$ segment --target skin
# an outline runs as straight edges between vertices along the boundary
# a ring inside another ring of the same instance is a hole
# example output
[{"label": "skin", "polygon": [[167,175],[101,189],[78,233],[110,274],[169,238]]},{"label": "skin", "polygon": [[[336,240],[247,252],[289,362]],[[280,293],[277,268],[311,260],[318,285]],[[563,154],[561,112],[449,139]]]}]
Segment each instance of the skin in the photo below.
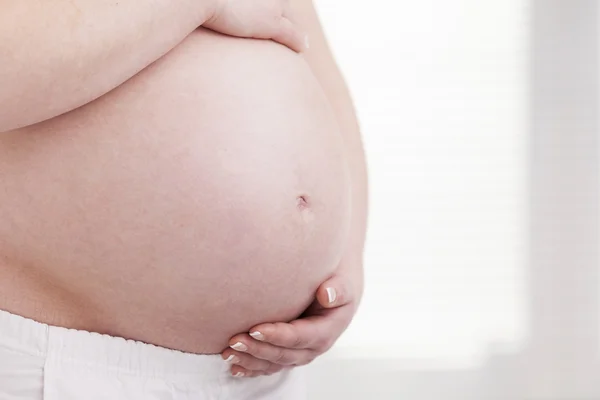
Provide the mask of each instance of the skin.
[{"label": "skin", "polygon": [[[364,171],[364,157],[358,128],[347,90],[328,48],[312,6],[309,2],[298,1],[293,4],[295,23],[300,27],[297,31],[286,16],[290,11],[285,8],[274,8],[278,23],[264,32],[248,30],[252,24],[236,25],[232,17],[239,9],[218,8],[208,19],[202,12],[189,9],[167,18],[155,18],[162,13],[160,9],[155,9],[149,14],[134,12],[129,4],[125,12],[114,14],[114,7],[101,7],[104,3],[77,1],[54,2],[53,7],[31,14],[22,2],[10,2],[6,1],[5,23],[0,23],[0,37],[7,38],[0,49],[17,61],[1,74],[4,99],[0,97],[0,104],[8,105],[0,116],[0,132],[19,126],[24,126],[50,118],[86,103],[109,91],[154,61],[175,45],[204,19],[207,27],[227,34],[245,37],[272,38],[298,51],[303,46],[299,32],[304,30],[310,33],[312,46],[304,55],[328,97],[344,135],[345,144],[352,173],[352,200],[353,204],[352,227],[343,258],[334,274],[318,288],[315,301],[299,319],[290,323],[259,324],[248,331],[260,332],[263,336],[243,334],[234,336],[229,344],[244,343],[247,347],[246,351],[223,353],[225,359],[234,354],[241,360],[231,369],[234,374],[240,372],[250,376],[273,372],[287,365],[303,365],[329,349],[349,324],[358,306],[362,292],[362,253],[366,220],[366,175]],[[39,52],[25,52],[11,33],[17,28],[10,24],[25,14],[31,26],[43,25],[38,22],[55,12],[58,19],[65,16],[57,12],[74,6],[74,30],[79,33],[46,30],[41,33],[31,29],[28,38],[37,44],[58,43],[65,44],[64,49],[74,49],[73,53],[62,53],[60,57],[50,57],[55,48],[41,46]],[[132,20],[119,26],[120,18],[126,15],[140,17],[137,27],[144,27],[148,36],[145,40],[149,45],[131,58],[122,56],[130,43],[126,40],[115,47],[113,40],[118,35],[137,43],[140,35],[131,35]],[[89,24],[81,24],[81,14],[102,15],[117,26],[107,30],[79,32]],[[254,9],[245,9],[248,21],[265,17],[254,13]],[[49,66],[34,75],[29,74],[31,67],[42,64]],[[166,20],[170,21],[163,33],[155,24]],[[336,291],[336,300],[330,304],[328,289]],[[67,37],[76,43],[62,43],[58,38]],[[185,25],[177,18],[190,18]],[[21,93],[33,93],[33,97],[24,97]],[[244,2],[228,2],[243,7]],[[103,36],[108,32],[114,32],[115,36]],[[54,98],[52,104],[48,105],[47,98]],[[265,4],[280,3],[265,0]],[[92,74],[101,69],[104,74]],[[25,74],[29,79],[21,79]]]},{"label": "skin", "polygon": [[222,352],[222,358],[232,364],[231,373],[236,376],[253,377],[273,374],[284,368],[308,364],[331,348],[349,325],[359,305],[363,291],[363,257],[367,220],[367,178],[365,157],[358,123],[348,90],[327,43],[313,4],[311,0],[294,0],[294,21],[308,34],[312,45],[303,54],[322,87],[333,108],[344,139],[351,174],[352,194],[352,213],[350,231],[342,259],[334,274],[319,286],[313,303],[300,318],[288,323],[282,322],[258,324],[246,332],[233,336],[229,342],[230,347]]},{"label": "skin", "polygon": [[[343,252],[350,222],[350,193],[349,171],[343,141],[334,112],[307,62],[299,55],[272,41],[238,39],[199,29],[166,56],[99,100],[50,121],[0,136],[0,256],[8,257],[0,268],[0,308],[45,323],[118,336],[197,354],[217,354],[227,347],[229,338],[264,321],[290,321],[298,317],[310,304],[319,285],[334,273]],[[308,198],[301,208],[297,200],[302,193]],[[55,298],[64,297],[59,309]]]},{"label": "skin", "polygon": [[0,133],[34,124],[54,117],[93,101],[126,81],[174,48],[201,25],[223,34],[249,38],[272,39],[297,51],[305,49],[305,37],[285,15],[289,12],[286,0],[253,0],[251,9],[244,0],[182,0],[175,3],[169,0],[157,0],[150,2],[98,0],[63,0],[41,1],[0,0],[0,89]]}]

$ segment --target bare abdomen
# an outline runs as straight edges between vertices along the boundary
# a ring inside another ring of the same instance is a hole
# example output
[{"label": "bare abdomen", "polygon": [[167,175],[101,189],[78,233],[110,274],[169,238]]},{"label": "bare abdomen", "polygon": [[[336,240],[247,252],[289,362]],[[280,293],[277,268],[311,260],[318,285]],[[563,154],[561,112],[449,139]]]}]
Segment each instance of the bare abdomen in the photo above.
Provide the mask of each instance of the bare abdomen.
[{"label": "bare abdomen", "polygon": [[[0,249],[5,260],[0,270],[0,307],[44,322],[111,334],[201,354],[221,351],[230,336],[260,322],[292,319],[308,305],[318,284],[337,267],[348,226],[349,210],[348,178],[340,133],[323,93],[301,57],[272,42],[234,39],[198,30],[172,52],[122,86],[89,105],[47,122],[0,136]],[[60,306],[28,306],[28,295],[10,298],[31,290],[34,299],[43,291]]]}]

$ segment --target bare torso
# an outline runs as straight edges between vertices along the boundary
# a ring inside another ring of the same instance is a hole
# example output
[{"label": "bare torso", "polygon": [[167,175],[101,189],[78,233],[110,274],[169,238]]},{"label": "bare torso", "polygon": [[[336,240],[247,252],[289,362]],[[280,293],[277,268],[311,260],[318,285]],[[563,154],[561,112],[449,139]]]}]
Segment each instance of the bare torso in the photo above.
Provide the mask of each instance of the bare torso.
[{"label": "bare torso", "polygon": [[126,83],[92,103],[67,114],[27,128],[0,135],[0,308],[46,323],[104,333],[196,353],[218,353],[225,347],[230,336],[261,322],[292,320],[311,302],[316,287],[333,272],[340,257],[348,227],[349,211],[349,185],[340,132],[323,92],[302,57],[273,42],[236,39],[198,30],[170,53]]}]

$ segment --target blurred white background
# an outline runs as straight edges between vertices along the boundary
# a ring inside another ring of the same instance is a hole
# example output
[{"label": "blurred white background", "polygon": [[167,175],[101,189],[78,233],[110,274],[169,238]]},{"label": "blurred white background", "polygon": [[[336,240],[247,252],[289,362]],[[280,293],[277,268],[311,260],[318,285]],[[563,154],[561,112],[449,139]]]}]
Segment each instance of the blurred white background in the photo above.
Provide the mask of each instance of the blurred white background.
[{"label": "blurred white background", "polygon": [[598,359],[598,152],[598,3],[591,0],[442,0],[398,1],[315,0],[325,31],[353,95],[362,128],[369,165],[371,199],[369,232],[366,254],[366,294],[356,319],[329,355],[309,367],[311,399],[557,399],[600,399]]}]

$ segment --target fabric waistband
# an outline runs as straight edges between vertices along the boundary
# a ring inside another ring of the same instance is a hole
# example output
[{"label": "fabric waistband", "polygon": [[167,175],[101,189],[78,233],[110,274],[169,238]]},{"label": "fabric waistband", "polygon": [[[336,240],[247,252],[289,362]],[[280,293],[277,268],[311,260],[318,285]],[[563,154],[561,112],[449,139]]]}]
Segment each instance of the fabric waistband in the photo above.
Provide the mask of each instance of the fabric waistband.
[{"label": "fabric waistband", "polygon": [[0,310],[0,345],[10,350],[46,358],[47,362],[74,363],[78,365],[101,369],[114,372],[124,372],[141,376],[165,378],[170,377],[188,378],[196,381],[208,380],[229,376],[229,365],[223,361],[220,355],[202,355],[186,353],[136,341],[97,333],[52,326]]}]

